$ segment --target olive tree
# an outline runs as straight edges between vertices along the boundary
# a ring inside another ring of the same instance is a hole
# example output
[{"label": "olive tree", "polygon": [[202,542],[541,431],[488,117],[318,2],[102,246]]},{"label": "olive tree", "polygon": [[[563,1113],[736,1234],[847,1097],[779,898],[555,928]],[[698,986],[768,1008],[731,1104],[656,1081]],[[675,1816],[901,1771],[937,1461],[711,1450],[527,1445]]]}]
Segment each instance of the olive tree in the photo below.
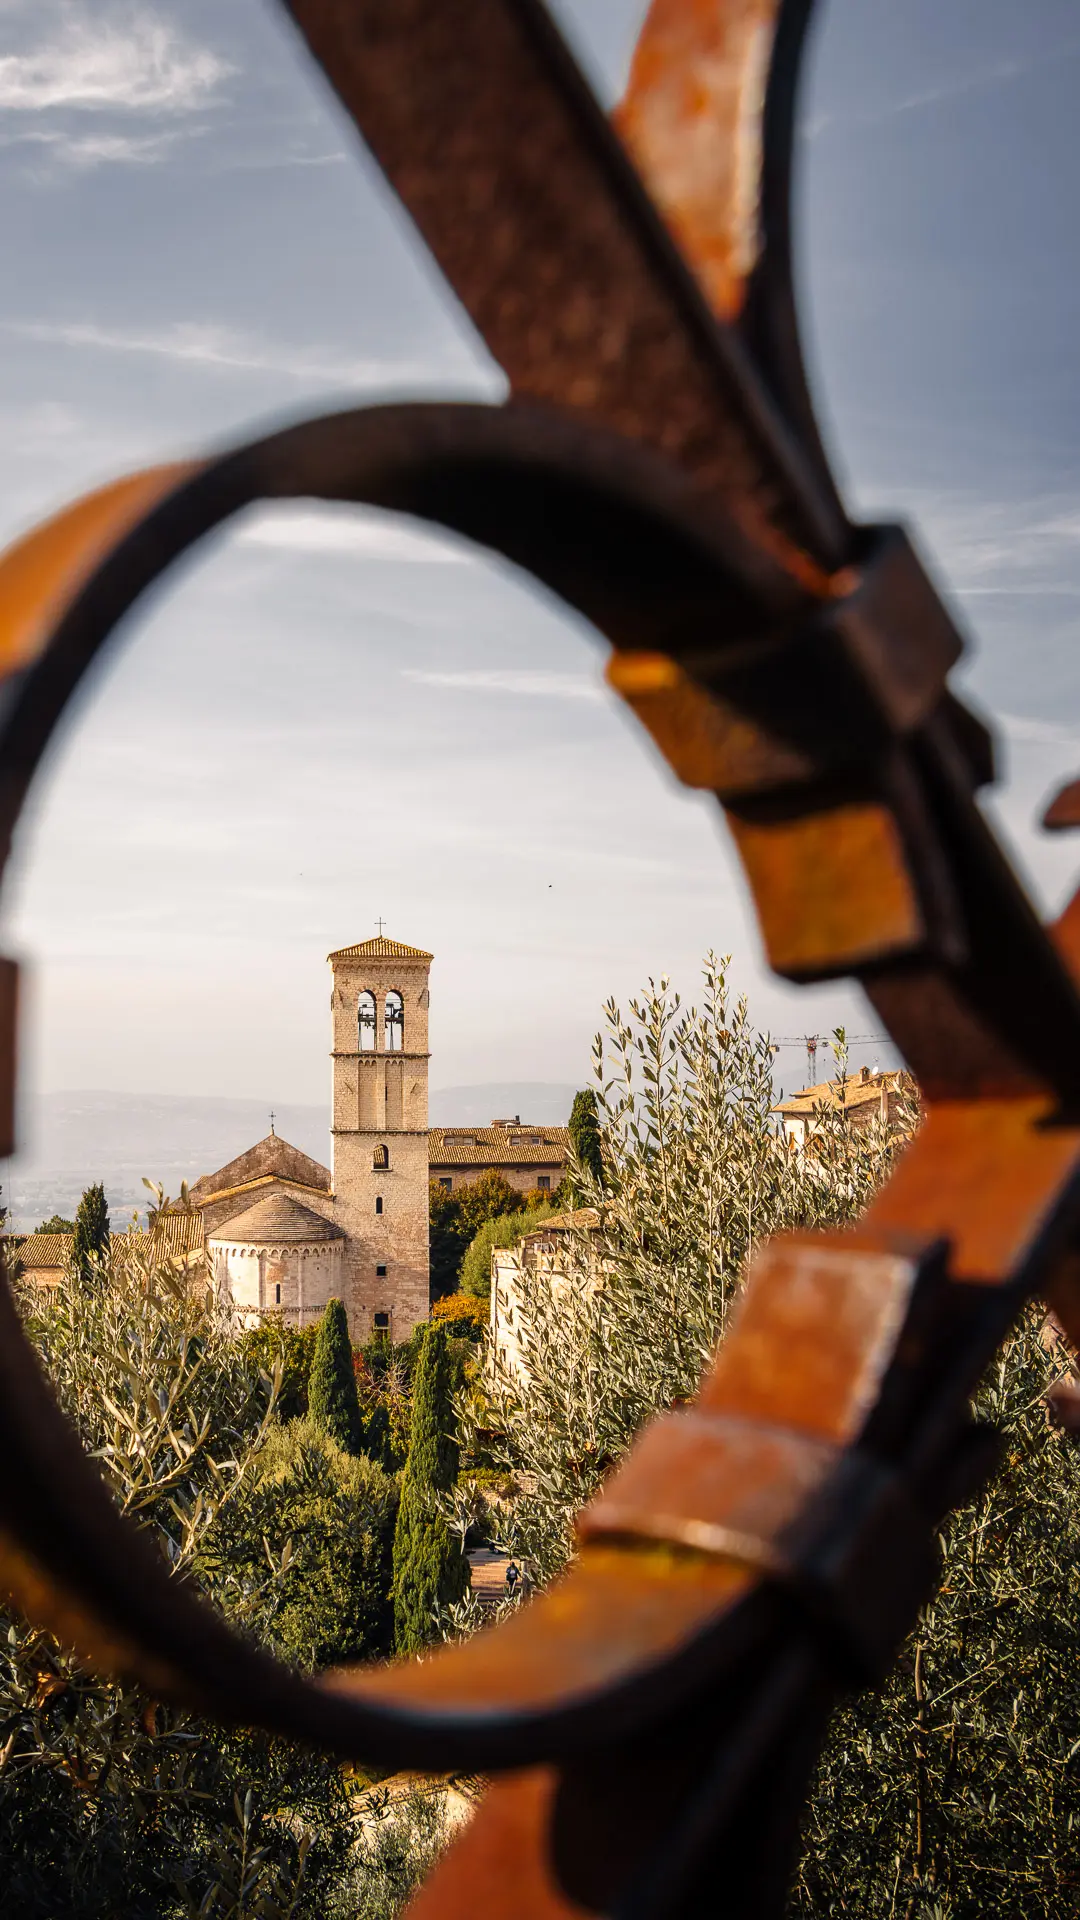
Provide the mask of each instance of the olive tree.
[{"label": "olive tree", "polygon": [[993,1363],[977,1396],[976,1411],[1003,1435],[1001,1469],[979,1497],[951,1518],[942,1532],[943,1577],[883,1690],[855,1697],[836,1718],[812,1790],[792,1913],[804,1920],[855,1912],[869,1920],[976,1920],[991,1914],[1018,1920],[1066,1920],[1080,1910],[1080,1458],[1075,1441],[1047,1425],[1046,1394],[1069,1361],[1032,1312]]},{"label": "olive tree", "polygon": [[[323,1913],[353,1848],[353,1825],[340,1768],[284,1743],[215,1728],[199,1717],[152,1702],[142,1690],[90,1674],[69,1649],[10,1610],[0,1614],[0,1851],[9,1910],[28,1916],[214,1916]],[[260,1633],[272,1572],[220,1554],[214,1538],[253,1480],[273,1411],[275,1389],[216,1326],[203,1291],[155,1257],[149,1235],[115,1237],[90,1289],[75,1270],[55,1288],[20,1291],[24,1322],[62,1406],[100,1467],[118,1506],[134,1525],[151,1531],[176,1576],[197,1579],[249,1632]]]},{"label": "olive tree", "polygon": [[[513,1275],[513,1326],[521,1361],[507,1366],[493,1356],[487,1391],[463,1410],[475,1424],[501,1433],[500,1462],[530,1489],[505,1515],[506,1543],[543,1578],[555,1573],[572,1548],[572,1518],[648,1418],[691,1395],[724,1329],[750,1253],[761,1238],[787,1228],[838,1225],[858,1215],[881,1184],[904,1133],[918,1122],[914,1106],[892,1123],[859,1124],[845,1100],[819,1108],[805,1147],[794,1151],[776,1125],[772,1043],[752,1023],[746,1001],[729,994],[723,963],[707,956],[700,1006],[685,1007],[666,979],[650,983],[625,1015],[612,1001],[605,1008],[605,1030],[594,1042],[594,1077],[603,1179],[572,1154],[570,1182],[585,1211],[580,1225],[563,1234],[557,1270],[518,1257]],[[844,1039],[834,1035],[842,1097],[846,1088]]]}]

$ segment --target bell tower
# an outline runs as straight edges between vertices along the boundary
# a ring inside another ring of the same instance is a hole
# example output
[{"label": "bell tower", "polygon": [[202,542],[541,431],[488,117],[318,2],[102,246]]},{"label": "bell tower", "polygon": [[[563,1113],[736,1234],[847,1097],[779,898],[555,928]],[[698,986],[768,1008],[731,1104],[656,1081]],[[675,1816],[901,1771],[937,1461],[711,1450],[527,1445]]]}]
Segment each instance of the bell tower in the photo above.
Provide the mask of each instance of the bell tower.
[{"label": "bell tower", "polygon": [[379,1331],[400,1342],[429,1313],[428,982],[432,955],[380,934],[327,956],[332,972],[332,1155],[333,1219],[346,1233],[346,1304],[353,1342],[362,1343]]}]

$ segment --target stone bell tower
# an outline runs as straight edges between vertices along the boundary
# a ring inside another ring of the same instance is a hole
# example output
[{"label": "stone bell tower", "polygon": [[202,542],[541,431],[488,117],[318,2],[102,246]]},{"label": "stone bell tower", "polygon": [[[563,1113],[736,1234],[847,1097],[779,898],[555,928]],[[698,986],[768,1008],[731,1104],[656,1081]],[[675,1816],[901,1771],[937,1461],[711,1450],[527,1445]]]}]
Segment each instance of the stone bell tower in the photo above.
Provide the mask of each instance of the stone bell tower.
[{"label": "stone bell tower", "polygon": [[346,1234],[346,1302],[353,1341],[361,1343],[379,1331],[400,1342],[429,1313],[428,1142],[428,1021],[431,954],[380,935],[327,956],[332,970],[332,1156],[333,1218]]}]

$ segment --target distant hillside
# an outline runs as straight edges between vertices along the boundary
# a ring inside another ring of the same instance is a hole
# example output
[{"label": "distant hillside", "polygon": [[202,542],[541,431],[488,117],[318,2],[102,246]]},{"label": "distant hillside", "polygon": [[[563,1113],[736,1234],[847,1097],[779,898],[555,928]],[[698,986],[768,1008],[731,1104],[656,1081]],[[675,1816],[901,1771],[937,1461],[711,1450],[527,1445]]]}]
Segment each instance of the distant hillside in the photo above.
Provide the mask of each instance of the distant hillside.
[{"label": "distant hillside", "polygon": [[[174,1195],[182,1182],[212,1171],[269,1131],[269,1103],[257,1100],[163,1095],[141,1095],[92,1090],[48,1093],[35,1102],[23,1131],[27,1148],[2,1169],[3,1194],[15,1230],[26,1230],[55,1211],[70,1217],[85,1186],[97,1178],[104,1182],[114,1220],[146,1204],[143,1175],[160,1182]],[[277,1131],[325,1164],[329,1154],[328,1111],[322,1106],[282,1105],[276,1112]]]},{"label": "distant hillside", "polygon": [[564,1125],[568,1122],[576,1088],[570,1084],[509,1082],[482,1084],[433,1089],[430,1095],[430,1121],[433,1126],[461,1125],[470,1126],[489,1125],[493,1119],[520,1116],[523,1121],[546,1125]]},{"label": "distant hillside", "polygon": [[[163,1184],[168,1193],[227,1162],[270,1131],[268,1101],[172,1095],[138,1095],[92,1090],[42,1095],[28,1116],[26,1150],[4,1165],[0,1177],[13,1231],[28,1231],[54,1212],[71,1217],[85,1186],[98,1179],[104,1181],[114,1222],[120,1225],[134,1208],[145,1209],[144,1175]],[[515,1114],[542,1124],[565,1124],[575,1089],[548,1083],[494,1083],[435,1090],[431,1096],[431,1124],[478,1125]],[[275,1109],[276,1132],[326,1165],[330,1158],[329,1106],[284,1104]]]}]

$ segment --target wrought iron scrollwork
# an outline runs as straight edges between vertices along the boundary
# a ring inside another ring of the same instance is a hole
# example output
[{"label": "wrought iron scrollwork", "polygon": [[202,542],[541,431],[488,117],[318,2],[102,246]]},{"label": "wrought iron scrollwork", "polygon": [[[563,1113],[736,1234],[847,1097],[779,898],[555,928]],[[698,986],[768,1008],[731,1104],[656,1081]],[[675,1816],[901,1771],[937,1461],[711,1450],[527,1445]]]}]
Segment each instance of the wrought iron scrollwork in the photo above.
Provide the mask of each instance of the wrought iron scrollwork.
[{"label": "wrought iron scrollwork", "polygon": [[[935,1528],[991,1467],[994,1438],[971,1423],[968,1397],[986,1361],[1034,1290],[1080,1335],[1074,1244],[1080,1210],[1080,903],[1045,930],[974,802],[993,770],[989,736],[947,687],[961,641],[902,528],[855,526],[847,517],[819,438],[800,357],[789,261],[789,190],[797,77],[811,0],[654,0],[614,124],[600,112],[539,0],[289,0],[289,12],[511,383],[506,406],[378,406],[319,418],[188,465],[133,476],[68,508],[0,560],[0,842],[5,850],[40,756],[83,672],[143,592],[206,532],[255,499],[364,501],[430,518],[510,557],[586,615],[613,648],[607,673],[685,781],[721,800],[752,886],[772,966],[795,982],[855,975],[924,1087],[928,1119],[855,1232],[781,1237],[757,1254],[733,1328],[690,1410],[656,1420],[580,1522],[580,1550],[568,1575],[503,1624],[415,1665],[346,1671],[309,1683],[240,1641],[121,1520],[38,1374],[7,1291],[0,1291],[0,1575],[30,1615],[159,1696],[388,1765],[486,1770],[500,1776],[416,1903],[424,1915],[688,1915],[720,1884],[732,1917],[780,1913],[807,1776],[836,1697],[884,1672],[935,1578]],[[0,968],[0,1078],[11,1135],[15,969]],[[1052,824],[1072,825],[1078,808],[1065,797]]]}]

